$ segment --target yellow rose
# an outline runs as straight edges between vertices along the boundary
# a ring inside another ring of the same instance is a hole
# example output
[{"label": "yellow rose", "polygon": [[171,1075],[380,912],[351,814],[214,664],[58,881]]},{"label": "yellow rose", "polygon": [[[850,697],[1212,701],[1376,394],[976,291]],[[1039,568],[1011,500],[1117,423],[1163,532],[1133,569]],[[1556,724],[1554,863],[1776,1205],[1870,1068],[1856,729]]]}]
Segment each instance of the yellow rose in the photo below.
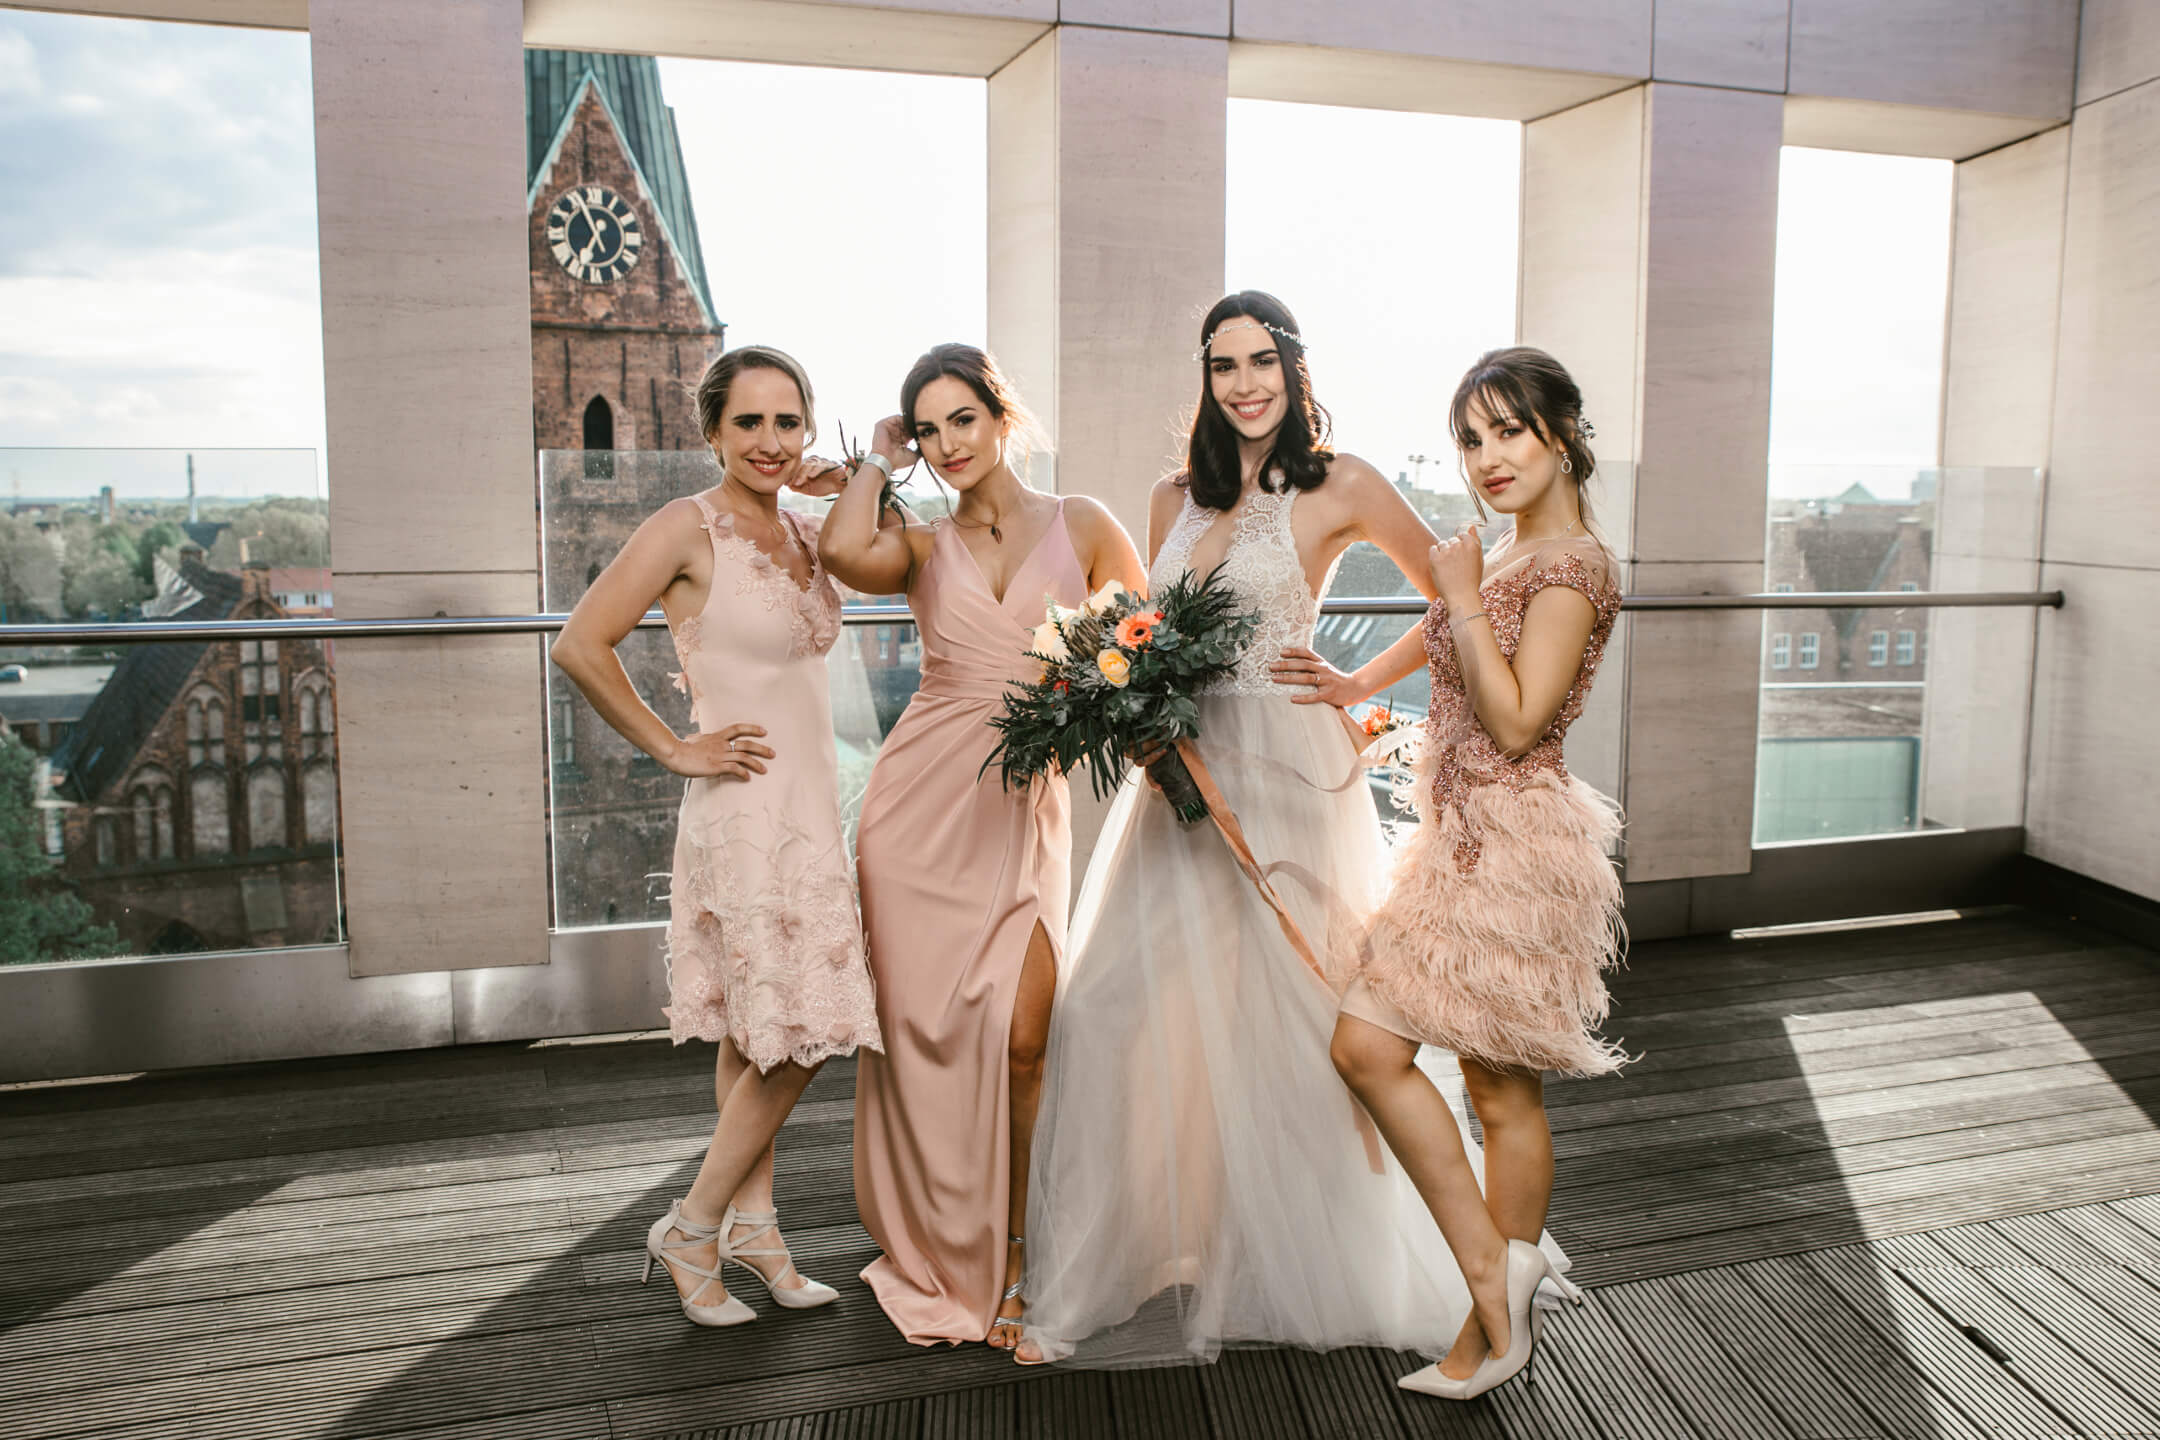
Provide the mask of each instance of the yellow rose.
[{"label": "yellow rose", "polygon": [[1112,581],[1107,583],[1085,602],[1084,608],[1088,614],[1099,616],[1107,612],[1125,593],[1123,587],[1118,582]]},{"label": "yellow rose", "polygon": [[1130,662],[1124,654],[1113,648],[1105,648],[1099,652],[1096,661],[1098,669],[1112,685],[1121,688],[1128,684],[1130,673]]},{"label": "yellow rose", "polygon": [[1047,620],[1033,630],[1029,648],[1035,654],[1047,657],[1055,662],[1068,659],[1069,651],[1063,638],[1054,622]]}]

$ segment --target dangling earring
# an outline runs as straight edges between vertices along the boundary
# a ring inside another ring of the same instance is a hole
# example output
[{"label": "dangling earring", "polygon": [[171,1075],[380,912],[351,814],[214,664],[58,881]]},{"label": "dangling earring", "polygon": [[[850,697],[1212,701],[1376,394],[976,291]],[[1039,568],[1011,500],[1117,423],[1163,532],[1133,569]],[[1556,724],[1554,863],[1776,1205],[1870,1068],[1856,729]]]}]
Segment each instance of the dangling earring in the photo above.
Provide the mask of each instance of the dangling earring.
[{"label": "dangling earring", "polygon": [[1572,474],[1573,468],[1569,453],[1564,446],[1561,454],[1560,471],[1564,474]]}]

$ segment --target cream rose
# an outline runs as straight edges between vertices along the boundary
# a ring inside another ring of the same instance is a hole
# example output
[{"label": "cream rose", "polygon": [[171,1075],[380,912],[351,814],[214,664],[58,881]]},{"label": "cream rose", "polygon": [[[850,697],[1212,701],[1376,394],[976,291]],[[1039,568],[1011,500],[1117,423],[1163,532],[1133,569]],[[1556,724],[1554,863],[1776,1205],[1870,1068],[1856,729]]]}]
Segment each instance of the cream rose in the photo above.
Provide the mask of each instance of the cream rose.
[{"label": "cream rose", "polygon": [[1029,648],[1031,652],[1055,661],[1062,661],[1069,658],[1069,650],[1055,622],[1047,620],[1033,630]]},{"label": "cream rose", "polygon": [[1121,688],[1127,685],[1130,677],[1131,662],[1122,652],[1113,648],[1105,648],[1099,652],[1096,658],[1097,667],[1104,677],[1114,686]]},{"label": "cream rose", "polygon": [[1116,581],[1108,582],[1085,602],[1084,608],[1089,614],[1100,616],[1106,613],[1125,593],[1123,586]]}]

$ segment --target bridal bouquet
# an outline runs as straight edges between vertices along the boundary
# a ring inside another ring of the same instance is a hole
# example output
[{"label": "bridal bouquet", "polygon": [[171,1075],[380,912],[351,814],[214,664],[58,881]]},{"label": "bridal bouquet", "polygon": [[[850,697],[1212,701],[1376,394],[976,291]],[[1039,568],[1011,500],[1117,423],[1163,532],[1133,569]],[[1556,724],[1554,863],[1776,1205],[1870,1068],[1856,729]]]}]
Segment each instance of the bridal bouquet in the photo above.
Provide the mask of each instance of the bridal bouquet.
[{"label": "bridal bouquet", "polygon": [[1159,752],[1147,768],[1183,824],[1207,818],[1209,809],[1174,745],[1199,735],[1198,689],[1231,672],[1257,624],[1257,616],[1241,610],[1219,570],[1198,581],[1187,573],[1148,602],[1112,583],[1075,610],[1051,604],[1027,651],[1043,666],[1039,680],[1008,692],[1003,713],[992,718],[1001,740],[983,767],[998,763],[1007,788],[1022,788],[1046,773],[1087,765],[1098,798],[1114,793],[1131,756]]}]

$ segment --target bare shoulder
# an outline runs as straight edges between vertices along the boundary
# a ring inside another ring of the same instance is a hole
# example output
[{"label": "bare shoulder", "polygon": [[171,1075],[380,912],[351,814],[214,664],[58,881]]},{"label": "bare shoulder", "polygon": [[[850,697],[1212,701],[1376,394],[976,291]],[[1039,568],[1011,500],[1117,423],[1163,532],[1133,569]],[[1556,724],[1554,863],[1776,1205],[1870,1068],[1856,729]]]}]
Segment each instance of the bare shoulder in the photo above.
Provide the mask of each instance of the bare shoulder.
[{"label": "bare shoulder", "polygon": [[1188,492],[1175,473],[1158,479],[1150,489],[1150,512],[1162,507],[1180,506]]},{"label": "bare shoulder", "polygon": [[1068,528],[1078,536],[1093,540],[1122,529],[1121,523],[1110,509],[1094,497],[1083,495],[1063,496],[1063,507]]},{"label": "bare shoulder", "polygon": [[686,545],[703,539],[704,517],[693,497],[682,496],[668,502],[644,521],[633,538],[641,538],[651,542]]},{"label": "bare shoulder", "polygon": [[1378,488],[1392,491],[1393,487],[1375,467],[1358,456],[1339,452],[1329,464],[1325,489],[1340,487],[1340,492],[1355,498],[1360,494]]}]

